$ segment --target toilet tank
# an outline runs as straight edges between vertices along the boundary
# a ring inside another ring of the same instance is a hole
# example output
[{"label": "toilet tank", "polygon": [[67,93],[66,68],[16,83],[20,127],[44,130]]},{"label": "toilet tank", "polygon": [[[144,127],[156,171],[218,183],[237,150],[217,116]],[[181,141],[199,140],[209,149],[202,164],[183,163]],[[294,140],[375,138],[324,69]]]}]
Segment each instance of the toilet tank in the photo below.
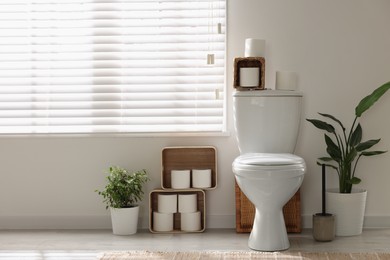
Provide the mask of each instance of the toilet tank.
[{"label": "toilet tank", "polygon": [[302,100],[302,93],[298,91],[262,90],[260,91],[237,91],[233,93],[234,124],[239,148],[241,154],[246,153],[293,153],[296,145],[300,123]]}]

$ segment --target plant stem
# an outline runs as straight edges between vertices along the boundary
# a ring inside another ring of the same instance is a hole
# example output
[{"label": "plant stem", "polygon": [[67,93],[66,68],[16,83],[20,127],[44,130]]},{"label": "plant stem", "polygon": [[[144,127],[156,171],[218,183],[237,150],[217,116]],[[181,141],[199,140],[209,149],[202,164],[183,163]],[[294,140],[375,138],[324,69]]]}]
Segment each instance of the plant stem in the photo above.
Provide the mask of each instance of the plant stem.
[{"label": "plant stem", "polygon": [[352,136],[352,133],[358,117],[354,117],[356,118],[354,120],[348,136],[347,145],[349,144],[351,136]]},{"label": "plant stem", "polygon": [[356,169],[356,167],[360,158],[361,158],[362,154],[360,154],[357,159],[354,165],[353,171],[352,174],[352,179],[354,177]]},{"label": "plant stem", "polygon": [[344,161],[345,159],[346,154],[344,154],[344,151],[341,138],[339,141],[339,135],[338,137],[335,131],[334,133],[335,137],[338,144],[338,146],[340,150],[341,156],[342,157],[341,160]]}]

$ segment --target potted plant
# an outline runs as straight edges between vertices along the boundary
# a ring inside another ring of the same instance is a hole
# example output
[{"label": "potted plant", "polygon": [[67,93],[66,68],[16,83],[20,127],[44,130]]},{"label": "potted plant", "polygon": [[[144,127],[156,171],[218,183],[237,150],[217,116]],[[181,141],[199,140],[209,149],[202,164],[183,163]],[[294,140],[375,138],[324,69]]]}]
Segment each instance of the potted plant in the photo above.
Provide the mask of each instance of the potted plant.
[{"label": "potted plant", "polygon": [[112,223],[113,233],[117,235],[128,235],[135,234],[137,231],[139,208],[137,202],[141,200],[144,193],[143,190],[143,186],[149,179],[145,170],[142,170],[131,173],[129,173],[126,169],[115,166],[109,168],[109,174],[106,178],[108,182],[103,191],[96,190],[97,193],[103,197],[103,200],[106,204],[106,209],[110,208],[111,217]]},{"label": "potted plant", "polygon": [[[323,164],[337,171],[339,179],[339,188],[335,190],[328,190],[327,195],[327,201],[329,212],[336,215],[336,235],[356,235],[361,233],[363,224],[366,195],[366,190],[353,189],[353,185],[361,183],[361,179],[355,175],[358,163],[361,157],[372,156],[385,153],[387,151],[377,151],[369,150],[381,140],[379,139],[373,139],[362,142],[362,128],[358,120],[362,115],[366,111],[381,97],[383,96],[390,87],[390,82],[387,82],[372,92],[372,93],[361,100],[355,109],[355,118],[348,132],[340,120],[333,116],[328,114],[318,113],[323,117],[334,124],[315,119],[306,119],[317,128],[328,132],[324,135],[326,146],[326,151],[328,156],[318,158],[318,164]],[[333,200],[341,201],[339,204]]]}]

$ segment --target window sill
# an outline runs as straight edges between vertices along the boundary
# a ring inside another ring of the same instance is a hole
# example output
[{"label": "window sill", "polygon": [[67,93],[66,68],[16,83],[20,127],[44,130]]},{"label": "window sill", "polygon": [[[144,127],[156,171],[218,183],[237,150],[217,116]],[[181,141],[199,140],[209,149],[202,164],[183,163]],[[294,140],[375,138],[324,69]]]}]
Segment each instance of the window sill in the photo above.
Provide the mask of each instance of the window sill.
[{"label": "window sill", "polygon": [[159,133],[72,133],[56,134],[58,133],[50,134],[0,134],[0,139],[3,138],[143,138],[147,137],[154,138],[168,138],[173,137],[171,138],[188,137],[230,137],[231,135],[230,131],[225,131],[221,132],[171,132],[163,133],[165,132]]}]

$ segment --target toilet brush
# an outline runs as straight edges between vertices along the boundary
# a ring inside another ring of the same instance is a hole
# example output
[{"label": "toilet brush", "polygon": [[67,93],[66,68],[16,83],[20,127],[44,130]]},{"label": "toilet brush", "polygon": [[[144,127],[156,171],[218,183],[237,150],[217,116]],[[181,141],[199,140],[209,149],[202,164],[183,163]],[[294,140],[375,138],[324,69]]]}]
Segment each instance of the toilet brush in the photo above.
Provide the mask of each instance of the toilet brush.
[{"label": "toilet brush", "polygon": [[323,163],[321,166],[322,166],[322,216],[326,216],[326,198],[325,194],[326,188],[326,167]]},{"label": "toilet brush", "polygon": [[313,215],[313,236],[315,240],[324,242],[333,240],[335,235],[335,218],[333,214],[326,213],[326,193],[325,195],[326,189],[326,165],[322,164],[322,193],[321,191],[322,199],[322,213],[317,213]]}]

